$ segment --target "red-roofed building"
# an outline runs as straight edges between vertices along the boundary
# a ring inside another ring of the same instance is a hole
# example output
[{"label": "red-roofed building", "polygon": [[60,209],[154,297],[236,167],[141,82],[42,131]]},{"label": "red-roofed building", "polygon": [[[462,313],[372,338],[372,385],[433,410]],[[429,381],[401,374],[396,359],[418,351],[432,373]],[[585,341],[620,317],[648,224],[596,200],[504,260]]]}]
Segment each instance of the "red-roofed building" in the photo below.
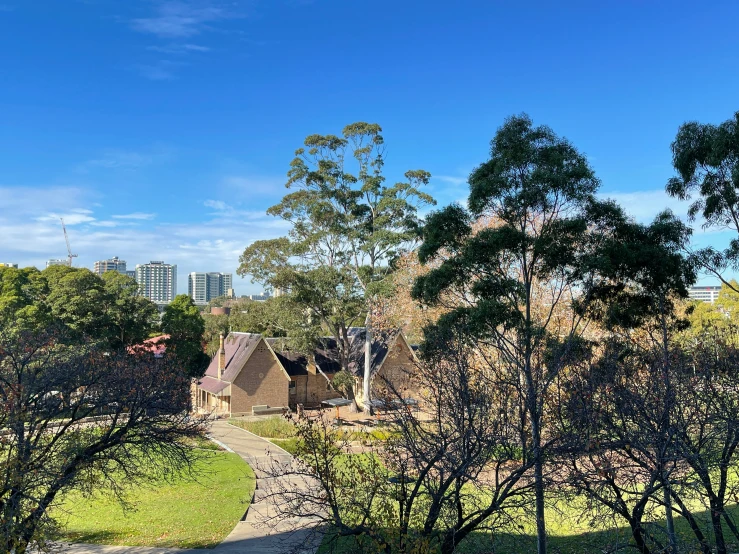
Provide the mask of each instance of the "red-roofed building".
[{"label": "red-roofed building", "polygon": [[133,347],[129,347],[127,351],[131,352],[137,350],[150,351],[156,358],[161,358],[164,354],[166,350],[166,345],[165,341],[171,337],[165,334],[166,335],[161,335],[147,339],[141,344]]}]

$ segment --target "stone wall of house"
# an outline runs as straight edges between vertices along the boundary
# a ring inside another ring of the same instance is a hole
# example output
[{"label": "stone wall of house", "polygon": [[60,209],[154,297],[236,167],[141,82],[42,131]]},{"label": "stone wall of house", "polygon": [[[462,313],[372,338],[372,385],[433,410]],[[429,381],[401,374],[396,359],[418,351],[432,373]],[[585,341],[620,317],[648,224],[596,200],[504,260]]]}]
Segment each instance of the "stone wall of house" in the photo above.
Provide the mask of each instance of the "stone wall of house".
[{"label": "stone wall of house", "polygon": [[380,394],[382,389],[387,387],[388,380],[396,390],[402,393],[404,397],[409,396],[413,396],[413,375],[416,370],[411,351],[405,341],[399,338],[388,354],[379,372],[374,376],[372,384],[374,394]]},{"label": "stone wall of house", "polygon": [[[305,406],[311,406],[328,399],[340,397],[341,394],[327,386],[327,382],[325,377],[319,373],[314,375],[309,373],[308,375],[302,375],[292,376],[291,380],[295,382],[294,393],[290,394],[290,405],[292,409],[299,403]],[[333,374],[325,374],[329,379],[333,379]]]},{"label": "stone wall of house", "polygon": [[262,338],[258,345],[232,384],[231,395],[231,416],[246,415],[251,415],[253,405],[266,405],[272,407],[288,407],[288,392],[289,380],[279,363]]}]

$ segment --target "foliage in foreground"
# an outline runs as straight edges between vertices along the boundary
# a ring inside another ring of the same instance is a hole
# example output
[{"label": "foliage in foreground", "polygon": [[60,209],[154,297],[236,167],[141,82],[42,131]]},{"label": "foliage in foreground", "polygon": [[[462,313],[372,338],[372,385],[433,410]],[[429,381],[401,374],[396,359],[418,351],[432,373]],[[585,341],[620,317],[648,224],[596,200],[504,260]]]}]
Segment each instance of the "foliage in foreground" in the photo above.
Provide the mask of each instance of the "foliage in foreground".
[{"label": "foliage in foreground", "polygon": [[171,357],[157,358],[144,349],[110,351],[83,340],[70,341],[65,328],[30,331],[18,330],[6,325],[0,329],[0,430],[0,506],[1,550],[22,554],[34,545],[41,545],[52,533],[56,523],[49,512],[63,495],[74,490],[86,492],[108,488],[114,496],[123,497],[128,486],[171,479],[179,475],[191,475],[199,452],[190,447],[191,441],[202,434],[201,425],[187,416],[190,406],[189,381],[182,367]]}]

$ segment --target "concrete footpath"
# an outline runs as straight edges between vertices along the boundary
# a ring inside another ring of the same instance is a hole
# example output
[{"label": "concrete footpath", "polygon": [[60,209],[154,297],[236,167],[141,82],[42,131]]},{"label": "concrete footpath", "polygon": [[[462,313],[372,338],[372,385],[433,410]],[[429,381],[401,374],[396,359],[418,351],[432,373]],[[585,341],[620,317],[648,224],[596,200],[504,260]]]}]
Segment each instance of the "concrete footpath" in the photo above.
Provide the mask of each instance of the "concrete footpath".
[{"label": "concrete footpath", "polygon": [[[220,554],[314,554],[320,543],[320,537],[309,531],[312,521],[308,519],[296,519],[283,521],[276,527],[265,525],[265,518],[277,513],[278,508],[274,503],[274,499],[263,497],[268,478],[268,469],[276,463],[292,463],[292,455],[268,441],[223,421],[216,421],[211,424],[210,435],[241,456],[253,469],[257,479],[254,499],[250,505],[245,519],[240,521],[224,541],[212,549],[185,549],[121,546],[108,546],[76,543],[59,545],[58,552],[66,554],[174,554],[178,553],[203,554],[207,553]],[[294,481],[296,487],[301,486],[299,481]]]}]

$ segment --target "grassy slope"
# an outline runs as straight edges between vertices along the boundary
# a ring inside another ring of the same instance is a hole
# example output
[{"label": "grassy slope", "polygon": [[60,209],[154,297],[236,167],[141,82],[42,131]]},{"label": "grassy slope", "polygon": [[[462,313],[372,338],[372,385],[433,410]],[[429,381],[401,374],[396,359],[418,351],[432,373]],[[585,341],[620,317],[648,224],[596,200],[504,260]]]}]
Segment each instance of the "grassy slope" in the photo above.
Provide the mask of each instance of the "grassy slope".
[{"label": "grassy slope", "polygon": [[70,494],[54,515],[64,527],[64,539],[69,541],[121,545],[132,545],[193,548],[206,548],[215,546],[228,535],[245,512],[254,491],[254,475],[251,469],[238,455],[215,451],[204,468],[204,474],[195,482],[183,480],[154,488],[132,490],[128,500],[135,503],[135,511],[125,511],[115,499],[99,496],[84,498],[78,494]]},{"label": "grassy slope", "polygon": [[[599,529],[590,527],[587,521],[581,521],[582,509],[559,501],[555,507],[547,510],[547,521],[549,536],[549,549],[552,554],[589,554],[601,552],[612,552],[615,546],[631,544],[630,530],[626,527],[615,529]],[[492,537],[489,533],[475,533],[458,550],[464,554],[483,553],[528,554],[536,551],[535,528],[531,519],[523,515],[516,523],[522,525],[518,533],[499,533]],[[698,552],[693,534],[683,518],[675,517],[675,523],[679,541],[686,552]],[[326,540],[317,554],[355,554],[359,548],[354,539],[343,539],[330,546]],[[739,541],[735,540],[729,529],[725,526],[725,537],[730,552],[739,552]],[[693,513],[702,524],[703,531],[708,531],[708,512],[697,510]],[[739,505],[732,505],[729,510],[734,518],[739,518]],[[664,521],[656,521],[659,527],[664,528]],[[635,552],[632,548],[627,548],[622,552]]]}]

